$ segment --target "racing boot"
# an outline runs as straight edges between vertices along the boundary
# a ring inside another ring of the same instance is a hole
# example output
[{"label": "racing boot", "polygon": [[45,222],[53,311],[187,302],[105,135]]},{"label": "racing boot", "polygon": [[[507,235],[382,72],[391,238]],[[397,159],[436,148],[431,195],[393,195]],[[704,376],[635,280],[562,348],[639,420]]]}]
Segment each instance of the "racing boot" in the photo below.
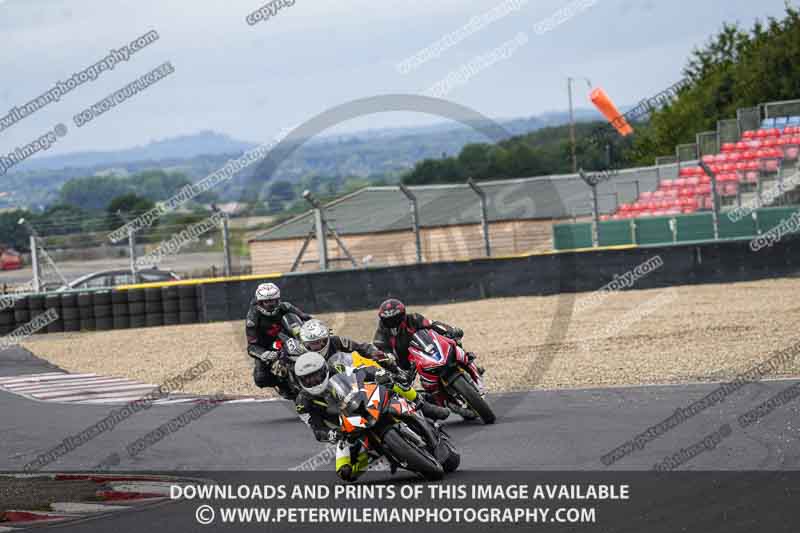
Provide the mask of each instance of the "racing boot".
[{"label": "racing boot", "polygon": [[420,409],[425,417],[434,420],[444,420],[448,418],[451,412],[447,407],[441,407],[433,403],[423,400],[421,396],[418,395],[417,408]]}]

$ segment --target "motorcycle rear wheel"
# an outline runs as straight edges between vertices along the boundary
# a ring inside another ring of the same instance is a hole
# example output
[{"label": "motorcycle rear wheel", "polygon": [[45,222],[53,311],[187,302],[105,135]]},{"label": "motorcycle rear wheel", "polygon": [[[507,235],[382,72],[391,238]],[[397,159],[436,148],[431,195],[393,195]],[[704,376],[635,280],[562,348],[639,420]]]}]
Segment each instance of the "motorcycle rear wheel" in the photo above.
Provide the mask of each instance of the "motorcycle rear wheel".
[{"label": "motorcycle rear wheel", "polygon": [[426,452],[421,450],[416,446],[408,442],[396,428],[390,428],[383,436],[383,446],[390,452],[392,456],[399,460],[407,463],[406,469],[422,475],[426,480],[433,481],[441,480],[444,474],[444,470],[442,466]]},{"label": "motorcycle rear wheel", "polygon": [[497,418],[486,401],[480,394],[473,382],[464,375],[460,375],[455,380],[451,382],[449,386],[465,400],[469,407],[476,411],[485,424],[493,424]]}]

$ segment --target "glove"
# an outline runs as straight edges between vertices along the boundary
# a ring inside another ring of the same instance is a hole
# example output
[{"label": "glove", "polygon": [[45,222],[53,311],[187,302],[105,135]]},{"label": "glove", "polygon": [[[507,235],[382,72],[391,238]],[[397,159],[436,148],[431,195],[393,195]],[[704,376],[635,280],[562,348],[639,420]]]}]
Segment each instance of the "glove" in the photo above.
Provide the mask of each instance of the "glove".
[{"label": "glove", "polygon": [[393,382],[393,380],[391,375],[385,370],[378,370],[375,374],[375,380],[377,384],[381,385],[385,385]]},{"label": "glove", "polygon": [[257,358],[266,363],[270,363],[272,361],[278,356],[279,352],[271,350],[266,350],[260,354]]},{"label": "glove", "polygon": [[342,436],[341,432],[337,429],[333,429],[328,432],[328,442],[333,443],[335,443],[341,440],[342,440]]},{"label": "glove", "polygon": [[377,362],[382,366],[390,370],[395,371],[397,368],[396,358],[392,354],[388,354],[383,352],[379,352],[374,355],[373,359]]},{"label": "glove", "polygon": [[270,369],[272,374],[277,377],[282,378],[288,378],[288,370],[286,366],[282,361],[278,360],[273,362]]}]

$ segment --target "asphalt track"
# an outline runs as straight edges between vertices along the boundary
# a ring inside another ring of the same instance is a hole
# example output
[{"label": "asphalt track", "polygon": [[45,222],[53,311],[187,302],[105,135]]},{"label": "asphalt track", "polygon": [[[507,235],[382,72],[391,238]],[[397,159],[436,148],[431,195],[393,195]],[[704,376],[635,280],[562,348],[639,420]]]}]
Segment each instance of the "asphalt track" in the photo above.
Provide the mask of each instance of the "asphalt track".
[{"label": "asphalt track", "polygon": [[[782,380],[751,383],[718,404],[702,412],[607,468],[599,457],[717,388],[714,384],[696,384],[557,391],[535,391],[491,396],[491,401],[500,416],[494,426],[450,420],[446,426],[462,453],[462,464],[456,478],[480,471],[590,471],[649,470],[659,461],[697,442],[727,422],[733,430],[715,449],[704,452],[682,466],[680,470],[800,470],[800,425],[797,421],[799,401],[789,402],[746,430],[739,427],[736,418],[798,381]],[[186,405],[160,406],[138,413],[47,467],[43,471],[91,470],[100,460],[115,452],[122,456],[117,471],[284,471],[300,464],[322,449],[285,401],[262,404],[222,405],[133,458],[126,456],[126,445],[188,410]],[[107,416],[111,406],[66,405],[36,402],[0,391],[0,471],[20,471],[24,464]],[[19,348],[0,353],[0,376],[52,371],[54,367]],[[391,480],[389,473],[369,473],[370,480]],[[322,468],[333,477],[332,464]],[[118,533],[128,530],[114,526]]]}]

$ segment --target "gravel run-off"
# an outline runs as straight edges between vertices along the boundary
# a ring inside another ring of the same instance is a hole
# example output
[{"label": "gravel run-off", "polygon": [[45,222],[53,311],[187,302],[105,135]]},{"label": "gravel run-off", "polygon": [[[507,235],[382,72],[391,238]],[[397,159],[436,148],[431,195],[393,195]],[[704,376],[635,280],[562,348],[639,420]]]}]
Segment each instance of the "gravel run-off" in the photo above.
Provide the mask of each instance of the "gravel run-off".
[{"label": "gravel run-off", "polygon": [[[592,298],[591,294],[506,298],[418,307],[411,309],[465,329],[464,347],[477,353],[487,371],[485,378],[490,391],[589,387],[727,380],[770,357],[771,353],[797,343],[800,338],[796,320],[800,310],[800,279],[780,279],[720,285],[702,285],[612,293],[589,307],[580,304]],[[217,392],[238,395],[272,396],[272,390],[255,388],[252,379],[252,360],[245,354],[244,321],[102,332],[38,335],[23,342],[27,349],[68,371],[127,377],[158,385],[208,357],[214,367],[184,388],[186,392],[209,394]],[[371,340],[376,323],[375,311],[319,315],[340,334],[359,340]],[[775,377],[800,377],[800,356],[775,373]]]}]

